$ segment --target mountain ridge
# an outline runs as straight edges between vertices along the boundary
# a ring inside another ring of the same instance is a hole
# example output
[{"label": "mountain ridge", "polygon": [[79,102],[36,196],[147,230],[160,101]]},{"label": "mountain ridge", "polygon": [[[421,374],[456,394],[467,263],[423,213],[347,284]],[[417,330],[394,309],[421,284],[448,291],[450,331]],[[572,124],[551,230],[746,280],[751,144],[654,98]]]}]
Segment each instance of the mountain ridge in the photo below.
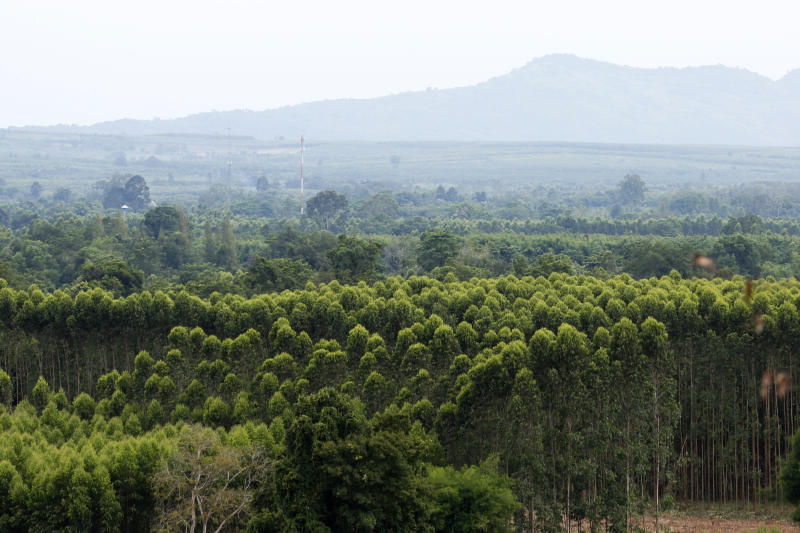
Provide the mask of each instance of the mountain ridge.
[{"label": "mountain ridge", "polygon": [[372,98],[346,98],[323,100],[263,110],[208,111],[174,119],[156,120],[122,119],[77,127],[61,126],[36,129],[129,135],[183,133],[248,135],[263,139],[305,137],[322,140],[429,141],[523,141],[622,142],[666,144],[709,144],[800,145],[800,69],[795,69],[777,81],[742,68],[721,66],[638,68],[578,57],[570,54],[552,54],[532,60],[510,72],[470,86],[404,92]]}]

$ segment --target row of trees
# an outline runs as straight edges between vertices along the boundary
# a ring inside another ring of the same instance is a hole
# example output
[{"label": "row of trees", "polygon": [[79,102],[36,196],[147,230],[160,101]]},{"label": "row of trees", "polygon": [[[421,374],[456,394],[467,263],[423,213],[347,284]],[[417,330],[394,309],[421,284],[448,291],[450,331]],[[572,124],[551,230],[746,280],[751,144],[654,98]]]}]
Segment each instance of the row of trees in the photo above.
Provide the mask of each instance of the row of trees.
[{"label": "row of trees", "polygon": [[288,429],[298,402],[329,387],[363,403],[367,416],[397,410],[419,426],[444,465],[470,465],[496,454],[499,468],[513,479],[516,497],[528,509],[514,523],[536,517],[536,527],[582,519],[624,526],[643,505],[679,500],[753,502],[777,496],[778,466],[798,425],[793,348],[800,329],[800,283],[758,280],[753,288],[742,279],[685,279],[674,271],[667,276],[636,281],[625,274],[605,280],[587,276],[507,277],[460,282],[450,273],[441,281],[429,278],[390,278],[370,285],[344,286],[336,282],[252,298],[214,293],[206,301],[184,292],[140,292],[123,299],[98,289],[72,296],[59,292],[0,290],[0,365],[11,375],[11,404],[28,397],[34,406],[39,375],[72,400],[87,391],[97,402],[87,413],[117,418],[134,432],[180,421],[227,427],[254,421]]},{"label": "row of trees", "polygon": [[513,273],[517,276],[588,272],[598,276],[626,272],[636,277],[661,276],[676,268],[683,276],[706,274],[692,266],[695,251],[717,258],[718,275],[789,276],[800,271],[800,240],[786,231],[778,233],[762,229],[777,222],[744,217],[734,221],[736,232],[711,235],[656,237],[647,234],[656,222],[626,226],[634,235],[594,235],[590,238],[566,229],[566,219],[558,222],[558,234],[528,234],[527,225],[549,224],[548,220],[484,228],[481,221],[453,220],[434,228],[430,221],[397,235],[337,235],[320,229],[310,218],[294,221],[216,216],[209,218],[171,206],[159,206],[139,215],[88,216],[60,215],[50,221],[34,217],[16,231],[0,229],[0,274],[18,289],[33,283],[50,290],[58,288],[74,291],[98,286],[122,296],[143,288],[163,288],[179,282],[189,291],[205,297],[214,291],[252,294],[259,291],[301,288],[307,281],[324,282],[337,278],[345,282],[370,281],[386,275],[428,273],[441,279],[450,271],[462,280]]}]

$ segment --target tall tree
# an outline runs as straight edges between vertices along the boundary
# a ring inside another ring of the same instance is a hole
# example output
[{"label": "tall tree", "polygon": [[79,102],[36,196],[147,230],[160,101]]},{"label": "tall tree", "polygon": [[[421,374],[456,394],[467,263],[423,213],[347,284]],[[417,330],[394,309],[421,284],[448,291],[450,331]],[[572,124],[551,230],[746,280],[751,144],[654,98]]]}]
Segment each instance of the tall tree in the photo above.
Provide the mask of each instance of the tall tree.
[{"label": "tall tree", "polygon": [[674,378],[676,367],[674,355],[667,342],[667,332],[663,324],[650,317],[643,322],[640,335],[642,350],[648,360],[652,393],[650,405],[652,422],[650,434],[651,438],[650,448],[653,458],[654,469],[653,476],[653,492],[656,509],[656,519],[655,526],[657,531],[660,512],[660,489],[663,475],[662,466],[665,465],[672,449],[673,430],[679,414],[679,408],[676,401],[676,386]]},{"label": "tall tree", "polygon": [[307,201],[306,205],[308,216],[315,218],[327,231],[337,219],[346,215],[348,208],[348,202],[346,197],[331,190],[327,190],[318,193]]},{"label": "tall tree", "polygon": [[643,201],[646,189],[646,185],[642,179],[638,174],[628,174],[619,182],[617,192],[620,201],[624,204],[638,204]]},{"label": "tall tree", "polygon": [[641,440],[644,431],[642,424],[646,419],[648,373],[646,357],[642,354],[636,325],[624,316],[612,329],[611,346],[611,355],[617,375],[617,393],[622,409],[622,434],[626,460],[625,476],[626,516],[627,527],[630,528],[631,513],[632,477],[641,456]]},{"label": "tall tree", "polygon": [[236,447],[223,444],[218,433],[210,429],[187,426],[181,434],[176,452],[168,459],[155,478],[156,494],[163,509],[158,523],[163,531],[171,531],[178,527],[190,533],[197,531],[218,533],[244,524],[247,520],[253,487],[266,476],[269,464],[263,451],[253,446]]},{"label": "tall tree", "polygon": [[223,223],[221,241],[221,245],[218,254],[219,259],[217,263],[229,270],[234,269],[238,264],[238,256],[236,239],[232,229],[230,220],[227,216]]},{"label": "tall tree", "polygon": [[144,214],[143,224],[146,229],[148,234],[154,239],[175,231],[179,229],[180,217],[177,209],[171,206],[160,206],[149,210]]},{"label": "tall tree", "polygon": [[417,252],[419,265],[426,271],[429,271],[436,267],[443,266],[448,259],[453,257],[458,253],[459,245],[459,241],[453,234],[448,231],[427,231],[422,234]]},{"label": "tall tree", "polygon": [[383,245],[376,241],[362,239],[345,235],[338,235],[337,246],[327,252],[327,256],[331,263],[335,275],[340,281],[350,283],[361,281],[370,281],[374,280],[379,270],[378,262]]}]

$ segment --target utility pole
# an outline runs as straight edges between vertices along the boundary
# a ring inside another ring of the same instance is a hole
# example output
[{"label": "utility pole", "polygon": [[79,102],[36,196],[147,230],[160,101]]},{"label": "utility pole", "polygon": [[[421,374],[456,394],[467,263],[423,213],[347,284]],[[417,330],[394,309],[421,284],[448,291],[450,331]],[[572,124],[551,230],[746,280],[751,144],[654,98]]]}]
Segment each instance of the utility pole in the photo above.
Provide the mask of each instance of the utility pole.
[{"label": "utility pole", "polygon": [[229,126],[227,129],[227,147],[228,151],[227,158],[227,180],[226,201],[228,212],[230,214],[231,195],[232,177],[232,160],[231,137],[231,131]]},{"label": "utility pole", "polygon": [[304,138],[305,137],[301,136],[300,159],[300,169],[301,173],[300,178],[300,214],[303,215],[305,211],[304,194]]}]

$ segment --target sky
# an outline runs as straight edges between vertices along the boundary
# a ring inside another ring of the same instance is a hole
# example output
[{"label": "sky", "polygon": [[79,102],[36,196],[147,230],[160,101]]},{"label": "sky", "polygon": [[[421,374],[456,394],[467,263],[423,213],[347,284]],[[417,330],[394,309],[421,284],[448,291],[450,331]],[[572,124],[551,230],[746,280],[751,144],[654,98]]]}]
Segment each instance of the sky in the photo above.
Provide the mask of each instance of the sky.
[{"label": "sky", "polygon": [[269,0],[265,1],[145,0],[122,2],[115,0],[0,0],[0,128],[28,125],[87,124],[121,118],[171,118],[209,110],[264,109],[332,98],[365,98],[408,91],[471,85],[506,73],[546,54],[563,53],[637,67],[722,65],[744,68],[775,79],[800,66],[799,1],[688,0],[561,0],[557,1],[451,0]]}]

